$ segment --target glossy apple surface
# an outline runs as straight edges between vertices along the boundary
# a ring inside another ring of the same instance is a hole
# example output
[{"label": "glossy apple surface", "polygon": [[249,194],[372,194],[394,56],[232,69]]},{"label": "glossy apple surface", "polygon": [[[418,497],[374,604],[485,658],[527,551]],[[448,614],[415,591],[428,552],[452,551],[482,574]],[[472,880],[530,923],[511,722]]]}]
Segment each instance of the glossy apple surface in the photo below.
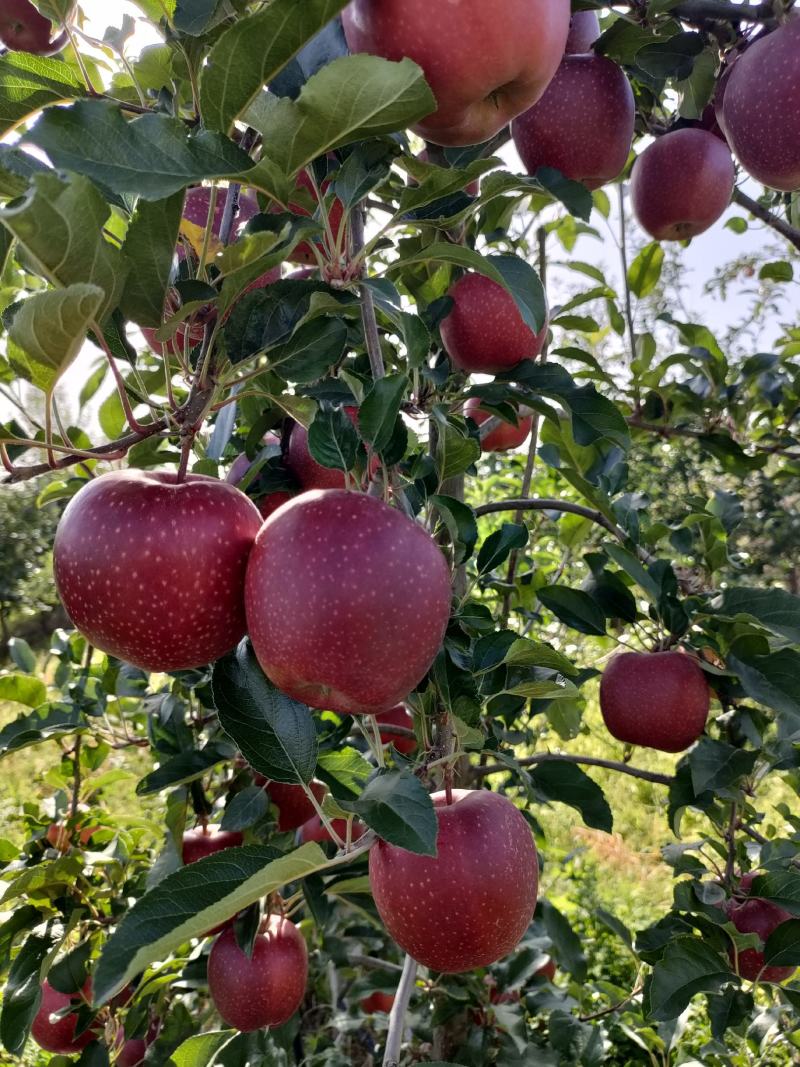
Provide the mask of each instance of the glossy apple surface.
[{"label": "glossy apple surface", "polygon": [[[407,728],[413,732],[414,722],[412,714],[403,703],[375,717],[379,726],[390,725]],[[417,739],[393,734],[380,728],[379,732],[381,743],[386,744],[392,744],[402,754],[409,755],[417,749]]]},{"label": "glossy apple surface", "polygon": [[[3,0],[0,4],[0,43],[12,51],[23,51],[44,57],[52,56],[61,51],[68,43],[68,36],[37,10],[30,0]],[[68,21],[74,16],[74,6],[67,17]]]},{"label": "glossy apple surface", "polygon": [[233,485],[200,475],[190,475],[180,484],[174,474],[129,469],[104,475],[88,483],[69,503],[59,523],[54,544],[54,571],[59,594],[70,619],[95,647],[148,671],[171,671],[196,667],[212,662],[236,646],[246,630],[243,601],[246,564],[262,519],[255,505]]},{"label": "glossy apple surface", "polygon": [[637,159],[633,167],[630,188],[632,208],[639,225],[655,240],[682,240],[702,234],[719,219],[729,205],[734,185],[735,171],[729,149],[721,139],[706,130],[695,128],[682,128],[654,140]]},{"label": "glossy apple surface", "polygon": [[[280,832],[287,832],[296,829],[316,814],[316,809],[301,786],[268,781],[266,786],[270,801],[278,808],[279,814],[277,827]],[[318,802],[321,803],[327,791],[326,787],[322,782],[312,781],[310,787]]]},{"label": "glossy apple surface", "polygon": [[600,37],[600,25],[596,11],[586,10],[575,12],[571,17],[565,50],[565,54],[588,53],[594,43]]},{"label": "glossy apple surface", "polygon": [[[521,416],[516,426],[504,421],[481,437],[481,448],[483,452],[495,452],[512,450],[519,447],[527,440],[532,428],[532,416]],[[473,397],[467,401],[463,413],[470,418],[480,426],[494,417],[492,413],[481,408],[481,398]]]},{"label": "glossy apple surface", "polygon": [[548,85],[564,52],[570,19],[569,0],[459,0],[433,4],[426,0],[353,0],[343,13],[345,35],[351,52],[366,52],[396,61],[408,57],[420,65],[436,99],[438,108],[413,128],[423,138],[439,145],[462,146],[482,143],[497,134],[510,120],[537,101]]},{"label": "glossy apple surface", "polygon": [[536,334],[524,322],[513,297],[500,284],[485,276],[475,273],[466,273],[451,286],[448,294],[454,301],[453,307],[440,326],[442,341],[454,366],[468,373],[496,374],[514,367],[524,359],[534,359],[541,351],[547,335],[547,324]]},{"label": "glossy apple surface", "polygon": [[[44,1050],[65,1055],[70,1055],[81,1051],[97,1038],[97,1034],[90,1029],[76,1037],[76,1030],[78,1022],[77,1008],[91,999],[91,984],[87,981],[81,992],[70,995],[60,993],[45,980],[41,988],[42,1000],[31,1027],[31,1037]],[[70,1006],[76,1007],[76,1013],[57,1017],[53,1016]]]},{"label": "glossy apple surface", "polygon": [[731,148],[744,169],[754,178],[773,189],[790,192],[800,188],[800,17],[796,16],[769,34],[756,40],[733,64],[726,82],[721,108],[721,124]]},{"label": "glossy apple surface", "polygon": [[512,125],[512,135],[519,154],[529,174],[534,175],[541,166],[557,169],[567,178],[585,183],[592,190],[618,177],[627,162],[634,131],[635,106],[633,93],[626,75],[620,66],[603,56],[591,54],[566,55],[542,98],[531,108],[515,119]]},{"label": "glossy apple surface", "polygon": [[243,841],[243,836],[241,832],[231,831],[223,831],[213,827],[205,829],[197,828],[184,834],[183,840],[182,855],[184,864],[191,864],[225,849],[242,845]]},{"label": "glossy apple surface", "polygon": [[452,790],[453,804],[447,805],[444,791],[432,796],[439,823],[436,858],[417,855],[379,840],[370,852],[369,873],[374,900],[384,926],[400,947],[423,965],[444,973],[458,973],[489,965],[509,954],[517,945],[531,921],[536,904],[538,884],[538,858],[530,828],[519,810],[505,797],[487,790]]},{"label": "glossy apple surface", "polygon": [[[773,903],[762,898],[751,897],[739,904],[734,904],[728,908],[728,915],[732,923],[740,933],[755,933],[764,943],[776,928],[793,917],[790,913]],[[795,971],[795,967],[764,966],[764,951],[753,948],[744,949],[738,952],[738,960],[732,945],[729,954],[732,962],[742,977],[751,981],[781,982],[790,977]]]},{"label": "glossy apple surface", "polygon": [[297,1011],[305,995],[308,967],[306,944],[298,928],[287,919],[273,914],[264,931],[257,936],[251,959],[239,948],[232,927],[223,932],[213,946],[208,961],[208,979],[209,991],[217,1010],[225,1023],[241,1032],[248,1032],[282,1025]]},{"label": "glossy apple surface", "polygon": [[694,743],[703,732],[709,711],[710,691],[702,670],[690,656],[679,652],[640,653],[626,652],[614,656],[603,673],[600,688],[600,707],[606,726],[614,737],[626,743],[671,752],[682,751]]},{"label": "glossy apple surface", "polygon": [[424,529],[397,510],[364,493],[324,490],[301,494],[269,517],[259,533],[247,568],[245,601],[249,632],[258,661],[272,682],[287,694],[314,707],[346,712],[376,714],[393,708],[422,680],[440,647],[448,620],[451,600],[449,569],[438,546]]}]

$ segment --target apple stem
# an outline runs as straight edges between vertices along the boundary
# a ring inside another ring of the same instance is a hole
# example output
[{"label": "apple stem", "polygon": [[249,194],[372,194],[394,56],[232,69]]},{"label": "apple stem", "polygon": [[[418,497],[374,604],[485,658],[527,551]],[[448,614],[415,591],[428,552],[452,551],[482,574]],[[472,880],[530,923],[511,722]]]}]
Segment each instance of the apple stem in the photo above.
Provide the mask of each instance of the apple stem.
[{"label": "apple stem", "polygon": [[374,750],[379,767],[382,768],[385,766],[385,759],[382,740],[380,734],[380,730],[375,715],[370,715],[369,719],[374,741]]},{"label": "apple stem", "polygon": [[346,842],[341,839],[334,829],[332,822],[324,812],[322,807],[312,790],[307,783],[301,781],[301,785],[307,797],[312,804],[323,825],[338,849],[346,851],[348,846]]},{"label": "apple stem", "polygon": [[8,473],[13,475],[15,471],[15,468],[9,456],[4,442],[0,441],[0,460]]},{"label": "apple stem", "polygon": [[399,1059],[405,1025],[405,1018],[411,996],[415,986],[418,965],[411,956],[406,955],[401,976],[389,1016],[389,1023],[383,1061],[383,1067],[399,1067]]},{"label": "apple stem", "polygon": [[184,482],[187,474],[189,459],[192,450],[193,440],[193,435],[190,433],[184,433],[181,448],[181,456],[176,478],[176,483],[180,484]]}]

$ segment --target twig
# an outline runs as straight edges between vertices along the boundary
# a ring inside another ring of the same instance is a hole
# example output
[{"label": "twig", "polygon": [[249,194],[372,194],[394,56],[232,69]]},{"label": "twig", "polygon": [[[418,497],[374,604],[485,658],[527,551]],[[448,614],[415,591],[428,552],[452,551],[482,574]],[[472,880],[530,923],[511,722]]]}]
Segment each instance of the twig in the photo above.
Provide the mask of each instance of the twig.
[{"label": "twig", "polygon": [[725,836],[727,845],[727,854],[724,878],[726,884],[730,889],[733,885],[734,877],[735,851],[735,833],[738,822],[738,805],[735,799],[731,804],[731,809],[729,821]]},{"label": "twig", "polygon": [[743,192],[739,188],[735,188],[732,197],[733,202],[744,208],[754,217],[783,236],[791,245],[800,251],[800,230],[773,213],[767,208]]},{"label": "twig", "polygon": [[[380,344],[380,338],[378,330],[373,296],[370,287],[362,282],[360,289],[362,318],[366,346],[373,379],[377,380],[385,376],[385,369]],[[351,228],[352,252],[355,258],[364,249],[364,235],[365,215],[363,207],[357,206],[352,212]]]},{"label": "twig", "polygon": [[389,1017],[389,1022],[383,1063],[383,1067],[399,1067],[399,1057],[402,1044],[406,1012],[415,985],[417,969],[417,963],[410,956],[406,955],[400,980]]},{"label": "twig", "polygon": [[636,996],[642,992],[644,986],[638,985],[622,1000],[609,1007],[588,1015],[581,1015],[578,1017],[581,1022],[587,1022],[614,1013],[627,1004]]},{"label": "twig", "polygon": [[[636,339],[633,315],[631,290],[628,278],[627,239],[625,209],[625,190],[624,183],[620,182],[618,189],[619,225],[619,249],[622,272],[622,283],[624,288],[625,302],[625,318],[630,350],[631,364],[636,361]],[[635,386],[635,409],[639,410],[640,402],[638,382]]]},{"label": "twig", "polygon": [[351,963],[356,964],[368,969],[379,970],[383,970],[394,973],[402,972],[402,966],[379,958],[359,953],[349,953],[348,958]]},{"label": "twig", "polygon": [[756,23],[774,19],[775,13],[772,3],[765,3],[755,6],[736,3],[729,3],[724,0],[685,0],[671,9],[671,13],[685,21],[703,23],[710,21],[751,22]]},{"label": "twig", "polygon": [[[647,422],[634,415],[627,418],[628,425],[632,428],[659,435],[665,438],[691,438],[702,442],[713,433],[713,429],[701,430],[681,426],[677,427],[664,424]],[[777,445],[767,445],[756,442],[748,442],[752,448],[758,451],[774,455],[782,455],[792,459],[800,459],[800,453],[793,452],[788,448]]]},{"label": "twig", "polygon": [[[562,761],[580,765],[595,766],[625,774],[629,776],[653,783],[668,786],[672,784],[674,778],[670,776],[638,768],[616,761],[587,756],[546,752],[537,754],[517,761],[520,766],[525,767],[547,762]],[[478,766],[471,768],[470,775],[471,779],[481,779],[489,775],[513,772],[513,767],[506,764],[492,764],[482,767]]]}]

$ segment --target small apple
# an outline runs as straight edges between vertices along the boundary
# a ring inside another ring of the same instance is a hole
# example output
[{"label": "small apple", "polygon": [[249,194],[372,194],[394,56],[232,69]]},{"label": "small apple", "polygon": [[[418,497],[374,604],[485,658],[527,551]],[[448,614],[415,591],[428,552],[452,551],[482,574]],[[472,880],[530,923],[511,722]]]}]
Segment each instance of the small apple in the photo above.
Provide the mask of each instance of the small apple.
[{"label": "small apple", "polygon": [[[81,1051],[97,1038],[97,1033],[90,1029],[76,1037],[76,1030],[78,1022],[78,1010],[82,1004],[90,1003],[92,994],[90,979],[85,983],[81,991],[71,994],[61,994],[45,980],[41,988],[41,1003],[31,1027],[31,1037],[43,1050],[64,1055],[70,1055]],[[75,1006],[76,1012],[53,1018],[59,1013],[69,1006]]]},{"label": "small apple", "polygon": [[242,596],[247,560],[262,520],[255,505],[234,486],[205,476],[189,474],[180,484],[173,473],[129,469],[108,473],[87,483],[69,503],[61,518],[54,542],[54,573],[62,603],[73,623],[95,647],[148,671],[172,671],[205,665],[234,648],[246,631]]},{"label": "small apple", "polygon": [[[311,454],[308,443],[308,431],[300,423],[295,423],[290,431],[285,464],[304,490],[319,489],[344,489],[347,483],[344,472],[340,469],[326,467],[317,462]],[[380,470],[380,458],[373,454],[370,459],[369,470],[370,479]],[[358,424],[358,407],[348,406],[343,409],[354,426]]]},{"label": "small apple", "polygon": [[71,846],[71,834],[63,824],[55,823],[51,823],[46,832],[45,838],[51,847],[62,853],[67,852]]},{"label": "small apple", "polygon": [[234,930],[230,928],[222,933],[213,946],[208,959],[208,982],[210,995],[221,1017],[227,1025],[245,1033],[282,1025],[297,1011],[305,995],[308,967],[306,943],[297,927],[287,919],[273,914],[256,939],[251,958],[238,946]]},{"label": "small apple", "polygon": [[[344,204],[335,196],[328,211],[328,224],[335,242],[344,242],[345,236],[341,231],[346,224]],[[288,260],[293,263],[310,264],[316,265],[318,261],[311,243],[302,241],[288,256]],[[304,168],[298,175],[295,188],[307,191],[316,205],[317,201],[313,183],[308,171]],[[293,213],[309,218],[313,213],[306,207],[290,201],[289,208]],[[330,186],[332,180],[324,179],[320,187],[320,192],[324,197]]]},{"label": "small apple", "polygon": [[375,991],[360,1001],[360,1007],[365,1014],[370,1014],[383,1013],[387,1014],[391,1011],[395,998],[393,994],[379,991]]},{"label": "small apple", "polygon": [[455,304],[439,327],[443,343],[454,366],[468,373],[498,374],[515,366],[525,359],[534,359],[541,351],[547,335],[547,324],[536,334],[524,322],[514,299],[504,287],[486,276],[475,273],[466,273],[451,286],[448,294]]},{"label": "small apple", "polygon": [[[332,840],[327,828],[323,823],[318,814],[311,816],[299,829],[299,843],[306,843],[311,841],[320,843]],[[347,834],[347,821],[343,819],[331,819],[331,824],[334,831],[341,840],[345,841]],[[366,827],[358,820],[353,820],[351,831],[351,842],[357,841],[366,831]]]},{"label": "small apple", "polygon": [[232,847],[242,846],[243,840],[243,833],[234,831],[223,831],[216,828],[200,827],[184,834],[182,846],[182,857],[185,865],[192,864],[208,856]]},{"label": "small apple", "polygon": [[735,177],[735,170],[728,146],[711,132],[697,128],[681,128],[654,140],[637,159],[633,168],[630,189],[633,212],[640,226],[655,240],[684,240],[701,234],[720,218],[730,203]]},{"label": "small apple", "polygon": [[754,178],[773,189],[790,192],[800,188],[800,19],[797,15],[773,31],[756,39],[732,65],[726,81],[722,103],[717,105],[722,128],[734,153],[744,169]]},{"label": "small apple", "polygon": [[565,54],[588,53],[594,43],[600,37],[600,23],[596,12],[592,10],[576,11],[571,17],[565,50]]},{"label": "small apple", "polygon": [[[388,725],[402,727],[414,731],[414,718],[405,705],[400,704],[388,711],[376,716],[376,720],[379,726]],[[381,729],[379,734],[382,744],[392,744],[402,754],[409,755],[415,751],[417,747],[416,738],[394,735]]]},{"label": "small apple", "polygon": [[[61,31],[28,0],[4,0],[0,6],[0,43],[11,51],[22,51],[44,57],[52,56],[61,51],[68,43],[67,31]],[[74,5],[66,17],[67,21],[71,20],[75,11]]]},{"label": "small apple", "polygon": [[538,857],[530,828],[519,810],[501,794],[480,790],[453,790],[451,805],[442,791],[432,796],[439,824],[436,858],[418,855],[379,840],[370,852],[369,869],[371,889],[381,920],[398,945],[420,963],[438,972],[458,973],[486,966],[511,953],[530,924],[536,904],[538,884]]},{"label": "small apple", "polygon": [[545,980],[552,982],[554,979],[557,971],[557,967],[554,959],[551,956],[535,973],[534,977],[540,977]]},{"label": "small apple", "polygon": [[143,1062],[147,1053],[148,1045],[145,1039],[139,1038],[126,1040],[115,1062],[116,1067],[139,1067]]},{"label": "small apple", "polygon": [[387,711],[406,698],[428,671],[442,643],[449,616],[451,596],[449,570],[441,550],[424,528],[384,502],[362,493],[331,489],[303,493],[282,507],[265,522],[257,538],[247,569],[245,601],[249,633],[258,661],[275,686],[296,699],[315,707],[353,714],[376,714]]},{"label": "small apple", "polygon": [[[762,898],[750,897],[743,902],[729,906],[727,910],[730,920],[740,933],[756,933],[765,943],[769,936],[778,926],[792,918],[791,914],[773,903]],[[751,981],[781,982],[790,977],[795,971],[796,967],[764,966],[764,954],[762,950],[752,948],[744,949],[738,952],[738,957],[732,945],[728,953],[740,976]]]},{"label": "small apple", "polygon": [[760,870],[753,870],[742,875],[737,886],[737,894],[744,896],[749,896],[754,880],[765,873]]},{"label": "small apple", "polygon": [[627,652],[615,655],[604,671],[600,687],[600,707],[605,724],[612,736],[623,742],[669,752],[683,751],[696,741],[703,732],[709,711],[710,691],[702,670],[692,657],[679,651],[648,653]]},{"label": "small apple", "polygon": [[[316,810],[301,785],[296,785],[267,781],[266,786],[270,801],[278,808],[279,815],[277,827],[279,832],[287,832],[296,829],[316,814]],[[312,781],[309,788],[321,805],[327,791],[326,787],[322,782]]]},{"label": "small apple", "polygon": [[365,52],[395,61],[408,57],[420,65],[436,99],[438,108],[412,128],[422,137],[435,144],[457,146],[480,144],[499,133],[508,122],[539,99],[553,76],[563,54],[569,26],[569,0],[491,0],[461,0],[457,3],[431,3],[427,0],[353,0],[343,13],[345,36],[351,52]]},{"label": "small apple", "polygon": [[[531,432],[533,420],[531,416],[521,416],[516,426],[504,421],[481,437],[481,448],[483,452],[497,452],[513,450],[521,446],[527,439]],[[482,400],[478,397],[472,397],[467,402],[464,409],[464,414],[470,418],[479,426],[494,417],[492,413],[481,408]]]},{"label": "small apple", "polygon": [[617,177],[625,167],[631,147],[634,132],[635,104],[631,86],[622,68],[605,57],[589,53],[565,56],[545,93],[535,105],[514,120],[512,128],[514,143],[529,174],[534,176],[540,167],[556,168],[568,179],[583,182],[589,189],[596,189]]}]

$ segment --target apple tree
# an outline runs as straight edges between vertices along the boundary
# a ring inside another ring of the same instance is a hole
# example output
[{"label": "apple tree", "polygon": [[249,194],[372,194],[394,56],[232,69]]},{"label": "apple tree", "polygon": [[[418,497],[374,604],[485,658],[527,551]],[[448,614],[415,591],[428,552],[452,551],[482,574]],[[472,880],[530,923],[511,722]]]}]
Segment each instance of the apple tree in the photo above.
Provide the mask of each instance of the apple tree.
[{"label": "apple tree", "polygon": [[[721,0],[630,0],[611,9],[561,0],[138,0],[103,33],[94,5],[62,0],[4,0],[0,9],[0,253],[3,347],[0,359],[0,479],[8,501],[38,485],[38,504],[61,511],[53,542],[53,582],[74,628],[56,631],[44,656],[13,640],[0,698],[15,708],[0,730],[0,758],[42,760],[42,786],[13,813],[2,852],[0,1042],[28,1063],[224,1065],[477,1064],[794,1063],[799,1052],[800,868],[800,598],[798,594],[800,135],[800,20],[784,0],[749,6]],[[635,928],[605,908],[578,910],[580,867],[554,854],[547,812],[566,806],[589,831],[607,836],[624,807],[652,812],[673,887]],[[683,308],[686,243],[708,241],[733,202],[727,230],[750,237],[744,261],[719,267],[718,286],[749,279],[747,321],[725,335]],[[593,240],[614,248],[616,271],[582,257]],[[134,773],[137,794],[121,804],[118,789]]]}]

